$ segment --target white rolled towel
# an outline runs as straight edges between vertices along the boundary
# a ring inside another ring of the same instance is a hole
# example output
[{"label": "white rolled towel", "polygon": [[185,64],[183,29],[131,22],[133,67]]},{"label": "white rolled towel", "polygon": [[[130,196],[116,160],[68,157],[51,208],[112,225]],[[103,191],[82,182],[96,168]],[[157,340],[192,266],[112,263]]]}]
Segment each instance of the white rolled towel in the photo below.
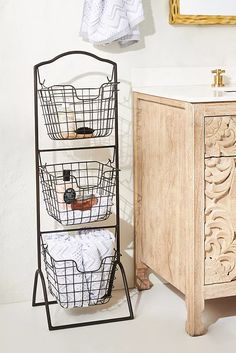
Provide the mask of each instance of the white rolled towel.
[{"label": "white rolled towel", "polygon": [[[108,282],[112,264],[110,259],[104,264],[105,258],[114,255],[115,239],[113,233],[105,229],[89,230],[80,231],[76,234],[72,235],[55,233],[44,235],[43,240],[45,245],[47,245],[47,250],[50,256],[46,253],[47,262],[52,265],[52,268],[47,265],[47,271],[50,283],[51,291],[61,306],[65,308],[80,307],[94,304],[105,295],[108,287]],[[50,255],[56,262],[51,264]]]},{"label": "white rolled towel", "polygon": [[[47,266],[47,271],[49,276],[50,286],[52,293],[56,298],[60,305],[65,308],[71,308],[77,306],[79,307],[88,305],[89,297],[89,293],[87,289],[87,285],[81,272],[83,272],[82,253],[81,243],[76,240],[74,236],[67,235],[49,234],[44,236],[44,242],[47,246],[50,257],[46,252],[46,258],[48,263],[51,264],[51,260],[50,255],[55,261],[53,267]],[[80,272],[79,273],[77,267]]]},{"label": "white rolled towel", "polygon": [[[82,247],[83,267],[85,271],[95,271],[86,273],[86,280],[90,297],[90,303],[95,304],[97,300],[102,298],[106,293],[108,286],[109,275],[111,270],[111,259],[106,259],[106,258],[114,255],[115,242],[115,238],[113,233],[108,230],[102,229],[96,230],[87,230],[80,232],[76,235],[81,243]],[[105,264],[103,263],[105,260]]]}]

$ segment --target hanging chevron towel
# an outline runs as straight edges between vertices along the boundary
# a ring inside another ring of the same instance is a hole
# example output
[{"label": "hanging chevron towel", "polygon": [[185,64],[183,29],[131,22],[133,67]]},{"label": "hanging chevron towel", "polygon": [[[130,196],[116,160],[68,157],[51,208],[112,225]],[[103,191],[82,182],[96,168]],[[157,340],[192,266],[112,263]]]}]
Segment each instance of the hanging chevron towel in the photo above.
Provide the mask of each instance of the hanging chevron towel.
[{"label": "hanging chevron towel", "polygon": [[96,45],[107,45],[117,40],[121,46],[127,46],[138,42],[140,38],[140,34],[138,24],[143,21],[144,17],[142,4],[142,0],[84,0],[84,5],[82,21],[80,33],[84,40],[88,41]]}]

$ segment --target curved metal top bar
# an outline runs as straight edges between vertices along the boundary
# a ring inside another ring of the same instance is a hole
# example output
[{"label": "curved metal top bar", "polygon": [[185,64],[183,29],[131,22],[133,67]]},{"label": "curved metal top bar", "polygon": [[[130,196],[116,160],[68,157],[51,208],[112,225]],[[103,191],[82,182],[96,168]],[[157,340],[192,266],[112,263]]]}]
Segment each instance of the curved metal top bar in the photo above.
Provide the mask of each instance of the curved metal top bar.
[{"label": "curved metal top bar", "polygon": [[72,51],[68,51],[60,54],[53,58],[49,60],[38,63],[34,67],[36,71],[39,67],[50,64],[54,62],[63,57],[70,55],[77,54],[86,55],[91,57],[99,61],[105,62],[112,65],[115,69],[117,66],[118,65],[114,62],[110,60],[103,58],[100,57],[94,54],[84,51],[79,51],[76,50]]}]

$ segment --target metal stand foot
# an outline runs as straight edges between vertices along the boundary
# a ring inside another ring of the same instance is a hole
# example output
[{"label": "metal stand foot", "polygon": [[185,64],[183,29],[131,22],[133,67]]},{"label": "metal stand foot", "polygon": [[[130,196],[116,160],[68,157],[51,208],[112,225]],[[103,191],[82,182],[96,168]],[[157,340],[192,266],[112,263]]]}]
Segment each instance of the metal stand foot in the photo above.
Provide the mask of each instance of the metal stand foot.
[{"label": "metal stand foot", "polygon": [[[41,270],[36,270],[35,275],[33,289],[32,306],[45,306],[48,327],[50,331],[55,330],[78,327],[95,325],[100,324],[130,320],[134,319],[134,316],[129,291],[127,280],[123,265],[119,262],[116,264],[120,269],[124,286],[129,313],[129,315],[127,316],[115,318],[83,322],[71,324],[59,325],[53,325],[52,323],[50,311],[50,305],[58,303],[55,301],[49,301],[48,298],[46,285],[45,281],[44,276]],[[44,302],[36,302],[38,283],[38,279],[39,275],[41,280],[43,290]]]}]

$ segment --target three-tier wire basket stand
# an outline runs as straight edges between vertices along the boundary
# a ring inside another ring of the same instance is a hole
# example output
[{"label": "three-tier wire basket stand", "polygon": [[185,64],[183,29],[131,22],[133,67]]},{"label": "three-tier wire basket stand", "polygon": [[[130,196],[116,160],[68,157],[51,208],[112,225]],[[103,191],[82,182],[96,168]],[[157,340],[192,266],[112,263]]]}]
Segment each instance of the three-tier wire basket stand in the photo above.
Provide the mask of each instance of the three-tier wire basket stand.
[{"label": "three-tier wire basket stand", "polygon": [[[120,241],[119,168],[118,113],[118,94],[117,63],[83,51],[70,51],[61,54],[48,61],[41,62],[34,66],[34,99],[35,133],[36,187],[37,231],[37,269],[35,273],[32,302],[32,306],[45,306],[47,321],[49,330],[54,330],[105,323],[134,319],[133,311],[125,271],[121,262]],[[74,260],[69,259],[57,260],[52,256],[44,239],[45,235],[59,236],[73,232],[84,233],[98,232],[101,230],[112,229],[115,237],[114,255],[105,257],[96,270],[88,271],[82,271]],[[50,65],[60,59],[72,55],[81,55],[111,65],[111,75],[99,88],[77,88],[69,84],[62,84],[46,87],[40,76],[40,71],[43,66]],[[98,320],[57,325],[53,324],[50,306],[59,303],[62,308],[87,307],[106,303],[110,300],[114,286],[115,274],[119,269],[123,281],[129,315],[125,316]],[[112,157],[106,164],[96,160],[75,161],[64,163],[44,163],[44,153],[55,154],[91,150],[95,151],[107,148],[112,151]],[[57,148],[41,148],[39,139],[41,132],[39,128],[40,105],[48,137],[53,140],[63,140],[63,147]],[[44,202],[47,214],[62,225],[64,229],[41,230],[41,197]],[[115,225],[93,226],[94,222],[105,222],[110,216],[112,212],[113,199],[115,199]],[[91,139],[107,137],[111,135],[113,144],[83,145]],[[38,281],[40,277],[42,285],[43,295],[43,301],[37,301]],[[71,140],[75,145],[78,140],[84,142],[82,146],[71,147]],[[52,295],[54,300],[49,300],[48,291]],[[70,141],[69,147],[65,147],[66,141]]]}]

